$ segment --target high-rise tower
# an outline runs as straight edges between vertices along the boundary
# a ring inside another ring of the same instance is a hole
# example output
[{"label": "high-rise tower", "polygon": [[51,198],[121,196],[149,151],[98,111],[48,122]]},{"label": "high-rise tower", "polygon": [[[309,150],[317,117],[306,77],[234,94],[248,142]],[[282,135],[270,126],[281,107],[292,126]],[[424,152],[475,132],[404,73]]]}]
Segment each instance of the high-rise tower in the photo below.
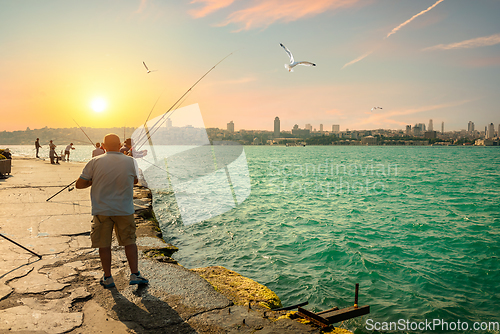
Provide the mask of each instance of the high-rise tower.
[{"label": "high-rise tower", "polygon": [[468,133],[472,134],[474,131],[474,122],[470,121],[469,120],[468,127]]},{"label": "high-rise tower", "polygon": [[276,138],[280,137],[280,121],[279,117],[276,116],[274,122],[274,137]]}]

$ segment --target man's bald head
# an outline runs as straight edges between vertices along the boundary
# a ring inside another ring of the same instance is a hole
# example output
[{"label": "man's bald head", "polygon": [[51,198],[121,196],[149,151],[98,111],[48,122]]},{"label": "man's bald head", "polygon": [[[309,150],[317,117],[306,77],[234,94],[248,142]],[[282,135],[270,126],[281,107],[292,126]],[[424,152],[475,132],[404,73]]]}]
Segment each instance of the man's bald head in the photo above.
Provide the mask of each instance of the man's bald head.
[{"label": "man's bald head", "polygon": [[120,151],[121,145],[120,138],[115,134],[109,134],[104,137],[103,144],[107,152],[108,151],[113,151],[118,152]]}]

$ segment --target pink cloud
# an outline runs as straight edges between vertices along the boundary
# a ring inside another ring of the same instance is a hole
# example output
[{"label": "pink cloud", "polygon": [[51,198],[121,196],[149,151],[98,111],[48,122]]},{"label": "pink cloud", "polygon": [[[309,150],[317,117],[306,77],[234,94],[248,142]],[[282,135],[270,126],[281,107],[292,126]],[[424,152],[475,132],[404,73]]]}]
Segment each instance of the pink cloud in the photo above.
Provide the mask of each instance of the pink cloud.
[{"label": "pink cloud", "polygon": [[[234,12],[228,16],[226,20],[218,26],[225,26],[231,24],[235,24],[241,27],[238,31],[259,28],[265,28],[276,22],[289,22],[317,15],[327,11],[331,11],[356,5],[363,0],[317,0],[313,1],[305,0],[290,0],[286,1],[280,0],[255,0],[243,9]],[[203,8],[190,12],[193,17],[197,18],[205,16],[232,4],[234,0],[194,0],[190,3],[200,2],[206,4]]]},{"label": "pink cloud", "polygon": [[147,1],[148,0],[140,0],[140,4],[138,9],[137,9],[136,13],[141,13],[144,9],[146,5]]},{"label": "pink cloud", "polygon": [[199,18],[204,17],[220,9],[227,7],[232,4],[235,0],[192,0],[190,4],[199,3],[203,3],[204,5],[205,6],[200,9],[188,11],[195,18]]}]

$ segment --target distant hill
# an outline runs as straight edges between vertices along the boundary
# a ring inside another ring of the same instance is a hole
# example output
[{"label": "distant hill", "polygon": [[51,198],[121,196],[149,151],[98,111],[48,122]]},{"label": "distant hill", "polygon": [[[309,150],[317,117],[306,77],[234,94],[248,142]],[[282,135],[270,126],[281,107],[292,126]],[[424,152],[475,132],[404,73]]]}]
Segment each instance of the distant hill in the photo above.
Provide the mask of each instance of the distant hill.
[{"label": "distant hill", "polygon": [[[29,145],[34,144],[36,138],[39,138],[41,145],[47,144],[51,139],[57,145],[66,145],[73,142],[76,145],[92,145],[80,128],[76,127],[72,128],[58,128],[54,129],[45,127],[45,128],[32,130],[28,129],[24,131],[0,132],[0,144],[9,145]],[[123,128],[92,128],[84,127],[82,128],[89,137],[94,143],[101,142],[106,134],[113,133],[117,134],[122,140],[131,136],[135,128],[129,127]]]}]

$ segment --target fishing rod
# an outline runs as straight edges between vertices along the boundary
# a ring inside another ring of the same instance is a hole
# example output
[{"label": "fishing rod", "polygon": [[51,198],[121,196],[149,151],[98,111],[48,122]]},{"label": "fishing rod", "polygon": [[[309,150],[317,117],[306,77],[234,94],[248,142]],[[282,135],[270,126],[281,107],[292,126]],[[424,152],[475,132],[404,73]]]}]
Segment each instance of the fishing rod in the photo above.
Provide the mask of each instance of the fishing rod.
[{"label": "fishing rod", "polygon": [[[48,201],[63,191],[67,188],[68,188],[76,182],[78,180],[74,180],[74,181],[63,188],[52,196],[45,201]],[[69,191],[71,191],[75,188],[70,188]]]},{"label": "fishing rod", "polygon": [[[200,78],[175,102],[151,128],[152,133],[150,134],[150,130],[146,130],[146,135],[147,133],[148,140],[150,140],[152,135],[156,132],[159,127],[155,129],[155,128],[158,124],[160,121],[164,121],[163,119],[188,93],[206,76],[214,69],[223,61],[235,52],[233,51],[221,60],[210,69]],[[137,145],[140,149],[146,142],[143,136],[138,139]],[[166,118],[170,117],[170,115]],[[161,122],[160,127],[162,123]]]},{"label": "fishing rod", "polygon": [[95,145],[85,132],[79,125],[76,121],[76,120],[73,119],[73,120],[84,134],[92,144],[95,148]]},{"label": "fishing rod", "polygon": [[144,123],[144,129],[141,129],[141,131],[138,137],[141,138],[143,134],[143,130],[146,129],[147,125],[147,123],[156,105],[160,99],[164,92],[163,91],[157,99],[149,113],[147,118],[145,122]]},{"label": "fishing rod", "polygon": [[35,255],[36,256],[40,259],[42,258],[42,256],[32,251],[16,242],[10,239],[4,235],[0,233],[0,236],[11,242],[27,251]]}]

